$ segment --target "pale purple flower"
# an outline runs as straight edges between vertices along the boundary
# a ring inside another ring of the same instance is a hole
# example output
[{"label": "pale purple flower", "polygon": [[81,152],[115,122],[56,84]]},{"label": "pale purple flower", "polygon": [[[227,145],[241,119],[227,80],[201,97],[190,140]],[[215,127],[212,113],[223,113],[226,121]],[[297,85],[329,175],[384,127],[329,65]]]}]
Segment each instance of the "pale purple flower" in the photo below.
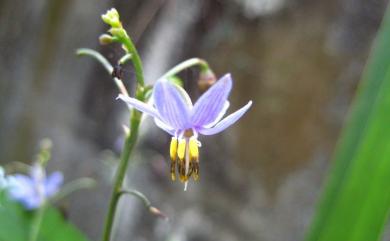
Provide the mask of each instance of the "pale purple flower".
[{"label": "pale purple flower", "polygon": [[8,191],[10,198],[19,202],[28,210],[35,209],[39,207],[47,200],[56,194],[63,182],[63,176],[61,172],[54,172],[50,175],[46,177],[45,169],[40,165],[36,164],[31,167],[29,176],[21,174],[15,174],[8,177],[9,184],[8,185]]},{"label": "pale purple flower", "polygon": [[198,140],[198,135],[214,135],[226,129],[240,119],[252,105],[252,100],[237,111],[222,119],[230,105],[227,99],[232,88],[232,80],[230,74],[226,74],[202,95],[193,105],[187,93],[180,87],[171,83],[164,79],[157,81],[154,87],[153,98],[154,106],[142,102],[136,99],[121,95],[118,98],[124,101],[130,106],[153,117],[157,126],[172,135],[170,152],[171,156],[171,175],[174,181],[176,177],[176,162],[178,158],[178,169],[180,180],[186,183],[191,175],[197,181],[199,172],[198,148],[201,144]]}]

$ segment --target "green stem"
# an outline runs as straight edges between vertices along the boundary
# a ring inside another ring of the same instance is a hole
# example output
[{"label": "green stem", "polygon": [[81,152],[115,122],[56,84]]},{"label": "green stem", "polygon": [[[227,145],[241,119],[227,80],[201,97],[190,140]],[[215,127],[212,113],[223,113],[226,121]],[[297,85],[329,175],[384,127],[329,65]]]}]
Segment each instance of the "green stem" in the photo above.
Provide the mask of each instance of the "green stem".
[{"label": "green stem", "polygon": [[94,50],[86,48],[79,48],[78,50],[77,48],[76,55],[79,56],[88,56],[92,57],[102,64],[109,74],[111,75],[113,68],[112,66],[105,57],[98,52]]},{"label": "green stem", "polygon": [[[142,115],[143,114],[135,109],[132,109],[131,113],[130,122],[130,134],[126,136],[126,137],[118,168],[116,173],[114,186],[112,191],[111,198],[107,215],[103,234],[102,241],[109,241],[111,236],[115,215],[118,203],[120,198],[123,193],[122,191],[123,181],[124,181],[130,156],[135,145],[137,140],[139,127]],[[134,66],[137,83],[135,98],[141,101],[144,101],[144,84],[143,69],[141,60],[139,55],[133,43],[129,37],[124,38],[120,38],[118,41],[122,43],[126,48],[128,52],[127,54],[131,54],[131,60]]]},{"label": "green stem", "polygon": [[130,54],[131,54],[131,60],[133,64],[137,81],[140,86],[143,87],[144,85],[144,80],[142,62],[140,56],[138,53],[137,49],[136,49],[134,44],[130,38],[130,37],[127,36],[126,38],[118,38],[118,41],[122,43]]},{"label": "green stem", "polygon": [[130,156],[136,142],[138,135],[139,126],[141,118],[141,113],[133,109],[131,115],[131,132],[126,138],[123,151],[121,155],[120,162],[119,166],[116,173],[114,186],[112,191],[110,203],[108,213],[106,219],[104,231],[102,241],[109,241],[112,231],[113,224],[118,202],[122,193],[122,187],[126,172]]},{"label": "green stem", "polygon": [[131,60],[132,56],[131,54],[126,54],[117,62],[122,65],[126,63],[130,60]]},{"label": "green stem", "polygon": [[150,208],[151,207],[151,203],[145,195],[140,192],[136,190],[129,190],[123,189],[122,191],[121,189],[121,194],[126,194],[131,195],[135,197],[136,197],[141,200],[146,208]]},{"label": "green stem", "polygon": [[171,69],[163,75],[163,78],[166,78],[177,74],[185,69],[189,68],[193,66],[200,65],[200,68],[203,69],[209,69],[209,65],[208,64],[205,60],[198,58],[191,58],[177,65]]},{"label": "green stem", "polygon": [[34,214],[33,219],[31,224],[31,228],[29,236],[29,241],[37,241],[38,239],[39,232],[41,225],[45,209],[45,203],[43,203],[36,211]]}]

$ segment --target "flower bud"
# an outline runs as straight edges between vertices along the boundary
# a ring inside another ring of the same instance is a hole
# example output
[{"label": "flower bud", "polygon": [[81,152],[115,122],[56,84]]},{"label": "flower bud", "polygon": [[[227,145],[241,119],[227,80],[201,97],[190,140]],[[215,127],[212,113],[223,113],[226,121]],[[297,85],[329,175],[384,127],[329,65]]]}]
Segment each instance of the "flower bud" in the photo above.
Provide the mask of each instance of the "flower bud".
[{"label": "flower bud", "polygon": [[202,70],[201,71],[199,75],[198,83],[198,87],[202,93],[203,92],[204,92],[212,86],[216,81],[217,80],[215,75],[211,69],[207,68]]},{"label": "flower bud", "polygon": [[106,12],[107,13],[102,15],[102,20],[106,23],[110,25],[112,27],[120,27],[122,26],[119,19],[119,14],[115,8],[113,8],[109,10]]},{"label": "flower bud", "polygon": [[165,220],[168,220],[168,217],[164,214],[158,209],[152,206],[150,207],[149,208],[150,213],[152,213],[154,215],[159,216],[157,217],[161,218]]},{"label": "flower bud", "polygon": [[99,43],[102,45],[106,45],[112,43],[113,41],[113,37],[111,35],[105,34],[101,34],[103,35],[100,35],[99,39]]},{"label": "flower bud", "polygon": [[110,29],[109,32],[114,36],[118,36],[119,39],[119,37],[122,38],[127,37],[127,34],[125,30],[121,27],[114,27]]}]

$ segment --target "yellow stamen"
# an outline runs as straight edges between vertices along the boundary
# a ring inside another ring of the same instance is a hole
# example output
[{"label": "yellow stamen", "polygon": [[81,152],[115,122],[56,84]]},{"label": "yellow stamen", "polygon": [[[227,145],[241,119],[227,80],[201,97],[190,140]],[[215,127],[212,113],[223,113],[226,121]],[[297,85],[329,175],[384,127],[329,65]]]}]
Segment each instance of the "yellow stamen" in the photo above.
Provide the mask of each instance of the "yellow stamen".
[{"label": "yellow stamen", "polygon": [[189,141],[189,153],[191,164],[191,172],[190,176],[192,175],[193,178],[196,182],[199,178],[199,150],[198,143],[196,139],[197,138],[192,137]]},{"label": "yellow stamen", "polygon": [[176,165],[177,153],[178,141],[176,137],[172,137],[171,143],[170,145],[170,149],[171,167],[171,171],[170,169],[171,176],[171,180],[174,181],[176,180]]},{"label": "yellow stamen", "polygon": [[171,176],[171,180],[174,181],[176,180],[176,160],[171,160],[171,171],[170,169]]},{"label": "yellow stamen", "polygon": [[171,160],[176,160],[177,156],[178,142],[178,141],[176,137],[172,137],[170,145],[170,156]]},{"label": "yellow stamen", "polygon": [[178,168],[179,176],[181,182],[185,182],[187,178],[186,179],[185,169],[185,165],[184,160],[179,160],[178,164]]},{"label": "yellow stamen", "polygon": [[199,177],[199,161],[197,160],[195,161],[193,161],[193,171],[192,176],[195,181],[198,181]]},{"label": "yellow stamen", "polygon": [[180,139],[179,141],[177,153],[178,154],[178,158],[182,161],[183,161],[185,157],[186,147],[186,140],[184,139]]},{"label": "yellow stamen", "polygon": [[190,138],[189,143],[189,150],[190,160],[193,161],[198,160],[199,156],[198,144],[196,139],[194,138]]}]

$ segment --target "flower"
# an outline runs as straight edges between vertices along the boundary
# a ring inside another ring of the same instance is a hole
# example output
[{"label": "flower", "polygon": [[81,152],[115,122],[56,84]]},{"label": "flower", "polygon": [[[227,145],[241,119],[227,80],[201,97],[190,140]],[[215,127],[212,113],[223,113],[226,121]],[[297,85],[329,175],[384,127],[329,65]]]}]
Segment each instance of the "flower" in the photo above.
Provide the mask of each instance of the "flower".
[{"label": "flower", "polygon": [[58,191],[63,181],[63,176],[61,172],[55,172],[47,177],[44,168],[40,165],[36,164],[31,167],[30,172],[30,176],[19,174],[15,174],[8,177],[9,184],[8,187],[8,191],[11,198],[21,203],[25,208],[30,210],[35,209],[41,206],[46,200],[55,195]]},{"label": "flower", "polygon": [[232,88],[232,79],[230,74],[226,74],[202,95],[193,106],[187,93],[180,87],[171,83],[164,79],[158,80],[154,87],[153,97],[154,107],[138,100],[120,94],[118,98],[126,102],[130,106],[153,117],[156,125],[160,128],[172,135],[170,147],[171,167],[171,177],[173,181],[176,179],[176,165],[181,182],[185,182],[185,190],[186,190],[188,179],[192,176],[194,180],[198,180],[199,176],[199,148],[201,144],[198,140],[198,135],[214,135],[226,129],[240,119],[252,105],[252,100],[237,111],[222,119],[230,105],[227,99]]}]

